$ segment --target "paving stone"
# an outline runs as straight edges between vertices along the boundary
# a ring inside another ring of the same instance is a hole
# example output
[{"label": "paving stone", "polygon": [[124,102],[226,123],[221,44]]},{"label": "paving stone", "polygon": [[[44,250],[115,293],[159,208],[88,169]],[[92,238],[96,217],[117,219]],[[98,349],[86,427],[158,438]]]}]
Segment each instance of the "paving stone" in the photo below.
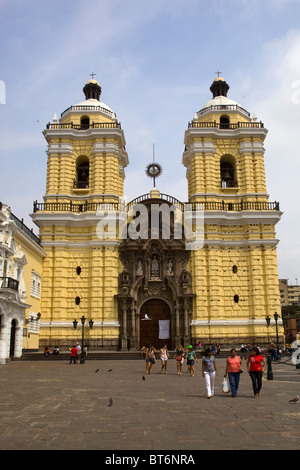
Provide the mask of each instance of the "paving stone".
[{"label": "paving stone", "polygon": [[[185,366],[183,376],[177,376],[175,362],[169,361],[168,375],[160,374],[160,362],[154,366],[152,375],[145,375],[145,365],[143,360],[115,360],[88,361],[84,364],[69,365],[67,361],[27,361],[11,362],[0,366],[0,397],[2,405],[0,409],[0,450],[91,450],[118,451],[129,450],[168,451],[284,449],[299,449],[300,415],[300,404],[292,405],[288,401],[300,392],[300,373],[295,367],[279,364],[273,364],[274,381],[263,380],[262,396],[257,401],[253,397],[251,381],[247,373],[242,374],[238,396],[234,398],[222,392],[221,384],[225,367],[225,359],[218,359],[219,373],[215,385],[215,397],[207,401],[204,381],[200,365],[196,363],[196,377],[190,377]],[[110,396],[113,400],[113,405],[108,407]]]}]

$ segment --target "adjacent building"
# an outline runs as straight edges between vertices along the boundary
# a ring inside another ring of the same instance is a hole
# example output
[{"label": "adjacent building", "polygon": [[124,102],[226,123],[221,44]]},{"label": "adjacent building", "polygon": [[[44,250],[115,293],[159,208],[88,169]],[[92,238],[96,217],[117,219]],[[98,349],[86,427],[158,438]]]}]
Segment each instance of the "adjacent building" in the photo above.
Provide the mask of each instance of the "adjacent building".
[{"label": "adjacent building", "polygon": [[279,279],[280,298],[281,304],[282,306],[286,306],[295,304],[300,302],[300,287],[297,283],[293,284],[289,284],[289,280],[287,279]]},{"label": "adjacent building", "polygon": [[2,359],[20,357],[23,349],[34,350],[39,349],[39,332],[41,309],[40,303],[41,299],[42,268],[43,260],[46,254],[42,247],[39,239],[23,222],[14,215],[6,204],[0,203],[0,355]]}]

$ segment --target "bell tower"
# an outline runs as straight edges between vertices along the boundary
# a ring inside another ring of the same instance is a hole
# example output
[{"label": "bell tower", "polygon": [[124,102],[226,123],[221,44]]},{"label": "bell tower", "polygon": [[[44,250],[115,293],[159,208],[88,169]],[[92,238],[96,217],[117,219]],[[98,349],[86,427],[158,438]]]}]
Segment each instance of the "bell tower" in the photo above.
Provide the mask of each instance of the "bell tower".
[{"label": "bell tower", "polygon": [[202,249],[191,251],[190,268],[193,278],[193,289],[195,294],[193,310],[194,314],[192,325],[194,338],[204,340],[232,344],[251,341],[254,337],[256,342],[267,341],[268,332],[265,317],[280,311],[276,247],[278,242],[276,238],[275,227],[281,216],[278,202],[270,202],[266,187],[264,160],[264,142],[268,132],[263,123],[251,117],[249,112],[237,102],[227,96],[229,87],[224,78],[218,76],[213,82],[210,88],[213,96],[194,116],[185,133],[185,150],[183,154],[183,164],[186,168],[189,201],[194,210],[202,210],[204,218],[204,241]]},{"label": "bell tower", "polygon": [[117,302],[114,297],[117,293],[119,260],[117,247],[118,241],[110,236],[100,240],[97,231],[98,224],[103,218],[115,220],[118,216],[120,201],[123,196],[123,185],[128,158],[125,148],[125,135],[115,114],[107,105],[100,101],[101,88],[98,82],[93,78],[85,84],[83,89],[85,100],[69,107],[63,111],[59,120],[55,117],[52,123],[48,123],[43,133],[48,145],[47,150],[47,173],[46,192],[42,203],[35,202],[32,218],[39,227],[42,245],[47,253],[43,268],[42,315],[40,342],[41,346],[74,344],[74,336],[81,334],[73,331],[73,319],[79,321],[82,316],[94,322],[93,330],[88,332],[87,345],[117,349],[119,338],[119,330]]}]

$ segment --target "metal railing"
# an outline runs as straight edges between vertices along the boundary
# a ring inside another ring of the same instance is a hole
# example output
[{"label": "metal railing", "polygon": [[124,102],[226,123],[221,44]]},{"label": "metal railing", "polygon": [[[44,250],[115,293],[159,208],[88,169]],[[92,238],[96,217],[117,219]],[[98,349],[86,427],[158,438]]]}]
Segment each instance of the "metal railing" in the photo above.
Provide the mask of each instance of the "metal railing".
[{"label": "metal railing", "polygon": [[212,122],[198,122],[193,121],[188,123],[188,128],[209,128],[226,129],[230,129],[230,130],[234,129],[245,128],[264,128],[264,124],[261,121],[257,122],[248,122],[226,123],[219,123],[214,121]]},{"label": "metal railing", "polygon": [[47,129],[54,130],[58,130],[73,129],[77,130],[98,129],[108,129],[112,128],[117,129],[121,129],[121,123],[119,122],[105,122],[95,123],[93,122],[89,124],[75,124],[72,122],[68,123],[48,123],[46,126]]},{"label": "metal railing", "polygon": [[[166,194],[160,193],[158,199],[163,199],[163,200],[168,202],[175,206],[179,206],[183,211],[184,208],[184,203],[183,203],[177,199],[171,196]],[[153,200],[150,193],[146,193],[146,194],[140,196],[131,201],[127,204],[127,209],[128,209],[135,204],[137,204],[147,200]]]},{"label": "metal railing", "polygon": [[75,106],[71,106],[61,113],[61,117],[62,116],[69,111],[82,111],[88,112],[99,111],[109,115],[112,117],[115,117],[115,113],[112,111],[99,105],[98,106],[80,105],[73,105]]},{"label": "metal railing", "polygon": [[207,202],[191,202],[193,212],[194,211],[199,210],[214,211],[212,210],[227,211],[237,211],[235,212],[244,211],[279,211],[279,202],[275,201],[276,202],[243,202],[235,203],[222,201],[220,202],[211,202],[205,201]]},{"label": "metal railing", "polygon": [[6,288],[18,291],[19,283],[19,281],[10,277],[0,277],[0,288]]},{"label": "metal railing", "polygon": [[10,213],[10,219],[13,220],[20,229],[34,241],[38,244],[41,245],[41,241],[39,237],[38,236],[34,234],[33,229],[29,229],[24,223],[23,220],[18,219],[13,213]]},{"label": "metal railing", "polygon": [[76,189],[88,189],[89,187],[89,183],[88,179],[87,181],[76,181],[74,178],[73,184],[73,188]]},{"label": "metal railing", "polygon": [[235,180],[222,180],[221,183],[221,187],[222,189],[231,188],[238,188],[238,182]]},{"label": "metal railing", "polygon": [[209,112],[215,111],[234,110],[240,111],[250,117],[250,113],[239,105],[228,105],[223,104],[225,105],[212,105],[208,107],[202,109],[196,114],[199,116]]},{"label": "metal railing", "polygon": [[[222,201],[218,202],[212,202],[208,201],[202,202],[191,202],[183,203],[169,195],[160,194],[159,198],[170,203],[184,211],[186,206],[194,211],[200,210],[211,211],[219,210],[217,211],[280,211],[279,202],[275,201],[276,202],[239,202],[235,203]],[[85,203],[74,203],[71,201],[67,203],[39,203],[35,200],[33,207],[33,212],[36,213],[39,211],[52,212],[70,212],[75,213],[103,211],[126,211],[135,204],[142,203],[148,200],[156,201],[150,197],[150,193],[147,193],[133,200],[127,204],[123,203]]]},{"label": "metal railing", "polygon": [[39,211],[52,212],[70,212],[74,213],[89,212],[96,212],[97,210],[114,211],[119,211],[119,203],[91,203],[87,202],[83,203],[74,203],[71,201],[67,203],[59,203],[55,202],[51,203],[38,203],[36,200],[33,205],[33,212],[35,213]]}]

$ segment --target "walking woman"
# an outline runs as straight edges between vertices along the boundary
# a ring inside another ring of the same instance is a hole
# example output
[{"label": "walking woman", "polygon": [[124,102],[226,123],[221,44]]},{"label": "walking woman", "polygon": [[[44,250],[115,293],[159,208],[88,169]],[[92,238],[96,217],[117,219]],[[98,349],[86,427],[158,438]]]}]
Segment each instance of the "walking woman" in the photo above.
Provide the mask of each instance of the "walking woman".
[{"label": "walking woman", "polygon": [[242,361],[240,357],[241,356],[237,356],[237,351],[233,348],[230,352],[230,357],[228,357],[226,363],[226,367],[224,377],[226,377],[228,372],[228,376],[232,397],[236,397],[239,384],[240,376],[240,374],[242,370]]},{"label": "walking woman", "polygon": [[152,370],[152,367],[155,362],[155,353],[156,351],[154,347],[151,346],[147,348],[146,353],[146,372],[147,374],[151,374]]},{"label": "walking woman", "polygon": [[259,352],[257,347],[253,347],[247,360],[247,366],[248,372],[251,378],[253,387],[254,397],[256,400],[260,396],[260,392],[262,387],[262,376],[266,363],[263,357]]},{"label": "walking woman", "polygon": [[190,376],[194,377],[195,376],[195,372],[194,365],[195,359],[198,363],[198,360],[196,356],[196,352],[193,349],[192,345],[189,345],[187,349],[187,361],[188,369],[190,373]]},{"label": "walking woman", "polygon": [[214,388],[215,376],[218,375],[218,372],[215,360],[215,358],[211,349],[207,348],[202,359],[202,375],[205,379],[207,395],[208,400],[209,399],[214,396]]},{"label": "walking woman", "polygon": [[163,370],[165,370],[165,374],[167,374],[167,362],[169,358],[169,353],[167,347],[167,345],[165,345],[160,351],[160,357],[162,362],[161,375],[163,372]]},{"label": "walking woman", "polygon": [[185,352],[183,346],[180,344],[179,344],[176,350],[176,352],[174,358],[176,359],[177,371],[177,375],[182,375],[182,367],[184,359]]}]

